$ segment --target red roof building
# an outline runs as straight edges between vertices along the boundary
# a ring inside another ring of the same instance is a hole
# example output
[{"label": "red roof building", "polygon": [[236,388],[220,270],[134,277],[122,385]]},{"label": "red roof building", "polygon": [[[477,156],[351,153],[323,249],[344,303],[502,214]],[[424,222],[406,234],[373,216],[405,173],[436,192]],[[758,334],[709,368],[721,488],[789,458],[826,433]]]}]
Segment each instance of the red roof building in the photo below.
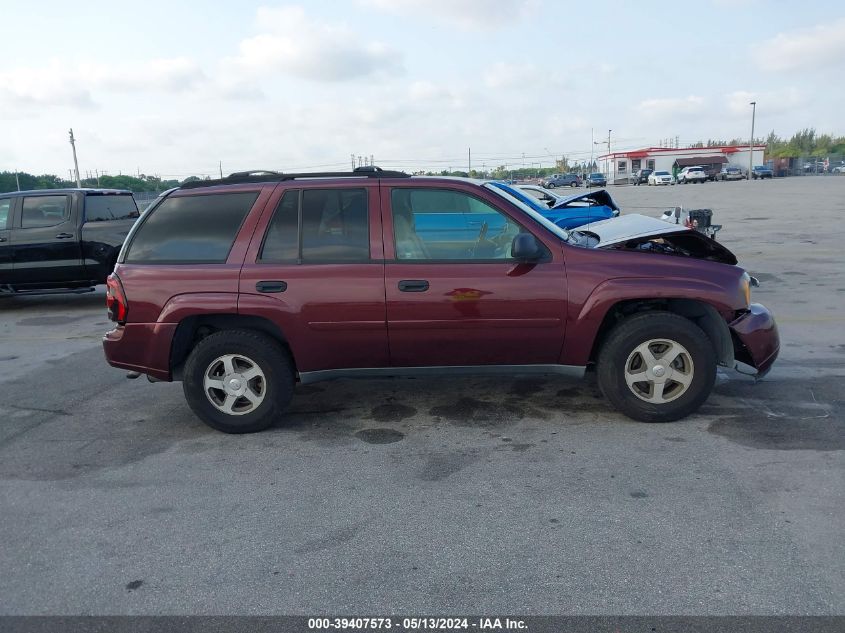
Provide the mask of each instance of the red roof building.
[{"label": "red roof building", "polygon": [[763,165],[766,145],[754,145],[752,149],[747,145],[727,145],[723,146],[692,148],[671,148],[655,147],[633,150],[612,152],[598,157],[598,164],[610,183],[626,183],[633,173],[641,169],[651,169],[657,171],[667,171],[674,174],[685,166],[721,166],[725,164],[735,164],[745,171],[749,170],[749,155],[753,165]]}]

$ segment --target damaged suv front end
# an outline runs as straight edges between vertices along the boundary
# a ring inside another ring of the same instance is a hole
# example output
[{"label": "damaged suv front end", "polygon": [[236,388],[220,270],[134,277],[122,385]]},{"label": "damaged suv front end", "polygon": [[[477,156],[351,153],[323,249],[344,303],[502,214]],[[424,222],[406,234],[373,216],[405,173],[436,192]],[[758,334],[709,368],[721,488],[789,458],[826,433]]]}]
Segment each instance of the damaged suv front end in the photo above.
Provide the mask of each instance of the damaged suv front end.
[{"label": "damaged suv front end", "polygon": [[669,226],[662,220],[641,215],[631,214],[590,225],[588,229],[569,232],[567,241],[571,244],[591,249],[653,254],[666,256],[660,265],[665,277],[691,274],[689,266],[677,267],[680,261],[692,259],[724,265],[719,267],[721,275],[727,278],[720,284],[726,296],[718,313],[720,318],[711,318],[705,328],[719,351],[718,355],[721,366],[735,369],[741,373],[761,378],[770,370],[779,353],[779,335],[773,315],[764,305],[751,302],[752,288],[758,285],[758,281],[737,265],[737,257],[724,246],[702,233],[679,224]]}]

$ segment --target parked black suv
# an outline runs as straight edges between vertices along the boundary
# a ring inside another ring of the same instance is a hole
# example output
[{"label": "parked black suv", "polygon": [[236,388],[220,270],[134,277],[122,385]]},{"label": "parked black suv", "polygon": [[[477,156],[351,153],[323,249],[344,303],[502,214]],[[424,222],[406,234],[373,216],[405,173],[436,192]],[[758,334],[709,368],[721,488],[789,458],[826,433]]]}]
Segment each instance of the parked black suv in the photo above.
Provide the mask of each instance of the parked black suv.
[{"label": "parked black suv", "polygon": [[648,177],[653,173],[653,169],[640,169],[632,174],[632,185],[648,184]]},{"label": "parked black suv", "polygon": [[140,214],[132,193],[125,190],[99,189],[54,189],[16,192],[0,194],[0,294],[59,289],[89,288],[104,282],[113,269],[123,240]]}]

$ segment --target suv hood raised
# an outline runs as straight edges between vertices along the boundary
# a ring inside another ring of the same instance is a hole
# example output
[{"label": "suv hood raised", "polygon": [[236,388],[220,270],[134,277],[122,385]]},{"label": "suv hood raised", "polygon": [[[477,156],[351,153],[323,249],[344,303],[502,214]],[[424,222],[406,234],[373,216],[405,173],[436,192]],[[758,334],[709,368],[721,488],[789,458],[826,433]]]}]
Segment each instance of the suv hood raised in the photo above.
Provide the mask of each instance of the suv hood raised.
[{"label": "suv hood raised", "polygon": [[619,208],[606,190],[601,189],[563,197],[552,206],[552,210],[568,206],[577,201],[586,200],[596,203],[592,206],[606,206],[613,210],[619,210]]},{"label": "suv hood raised", "polygon": [[593,223],[582,229],[577,229],[571,232],[575,242],[580,245],[600,249],[638,251],[697,258],[734,265],[738,262],[735,255],[722,245],[702,233],[682,225],[668,224],[663,220],[637,214],[629,214],[618,217]]}]

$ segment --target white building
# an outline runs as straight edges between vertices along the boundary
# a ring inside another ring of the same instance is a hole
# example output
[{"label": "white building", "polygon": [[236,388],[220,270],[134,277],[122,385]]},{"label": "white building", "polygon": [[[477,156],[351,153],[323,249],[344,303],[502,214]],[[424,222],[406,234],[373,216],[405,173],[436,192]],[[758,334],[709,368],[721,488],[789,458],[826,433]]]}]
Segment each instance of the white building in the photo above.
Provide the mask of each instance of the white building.
[{"label": "white building", "polygon": [[725,146],[694,148],[661,148],[657,147],[609,153],[598,157],[597,161],[599,169],[606,175],[609,183],[626,182],[633,172],[643,169],[675,173],[684,167],[696,165],[721,167],[726,164],[734,164],[747,171],[749,167],[749,154],[753,152],[752,165],[763,165],[766,145],[731,145]]}]

